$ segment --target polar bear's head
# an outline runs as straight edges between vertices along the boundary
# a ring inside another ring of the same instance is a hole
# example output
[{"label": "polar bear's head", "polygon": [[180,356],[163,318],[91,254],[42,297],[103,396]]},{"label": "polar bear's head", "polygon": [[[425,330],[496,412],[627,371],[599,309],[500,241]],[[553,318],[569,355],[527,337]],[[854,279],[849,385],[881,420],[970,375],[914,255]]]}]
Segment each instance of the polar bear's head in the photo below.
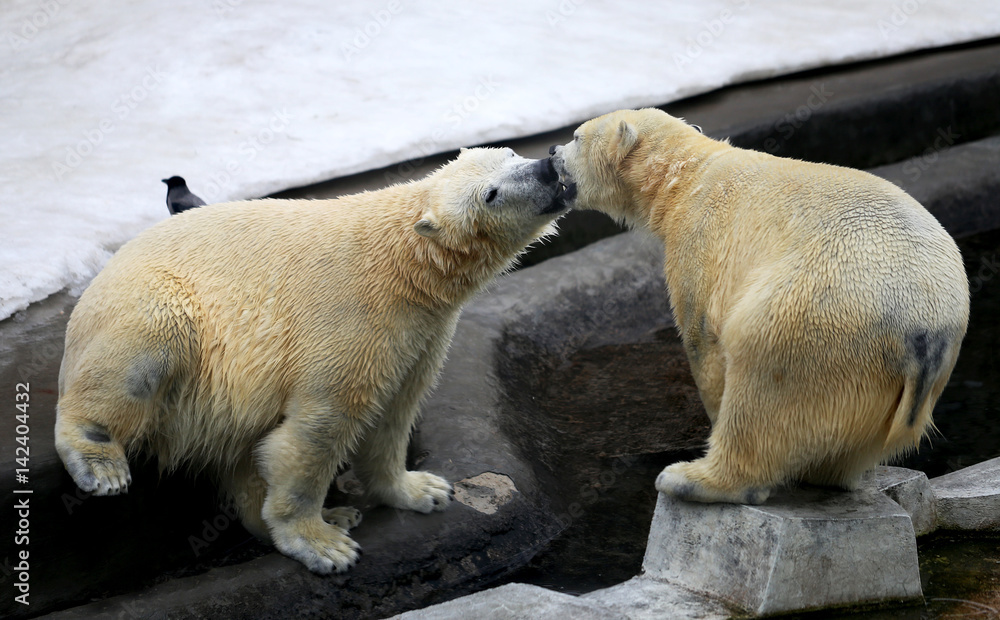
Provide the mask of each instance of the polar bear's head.
[{"label": "polar bear's head", "polygon": [[554,232],[554,221],[568,209],[565,203],[566,194],[550,159],[533,160],[522,158],[509,148],[477,148],[461,150],[458,158],[444,166],[428,177],[431,195],[413,230],[447,248],[461,250],[488,242],[499,247],[499,252],[519,252],[524,246],[540,237]]},{"label": "polar bear's head", "polygon": [[620,220],[630,220],[630,207],[639,197],[637,190],[649,187],[649,170],[647,166],[652,159],[666,162],[677,147],[681,150],[693,141],[703,138],[700,129],[657,109],[619,110],[591,120],[581,125],[574,133],[574,139],[566,145],[551,147],[550,152],[552,161],[562,180],[576,191],[567,192],[574,197],[565,201],[570,208],[600,210]]}]

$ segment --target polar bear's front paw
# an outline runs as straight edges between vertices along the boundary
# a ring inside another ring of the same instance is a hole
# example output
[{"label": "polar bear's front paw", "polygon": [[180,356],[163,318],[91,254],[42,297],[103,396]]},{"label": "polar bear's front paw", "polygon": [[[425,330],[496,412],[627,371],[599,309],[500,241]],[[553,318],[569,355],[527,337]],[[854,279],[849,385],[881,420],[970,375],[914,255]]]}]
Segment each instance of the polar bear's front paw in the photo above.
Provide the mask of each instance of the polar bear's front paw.
[{"label": "polar bear's front paw", "polygon": [[732,489],[723,489],[695,479],[699,461],[676,463],[665,468],[656,479],[655,486],[658,491],[682,500],[710,503],[729,503],[759,505],[766,501],[770,493],[770,489],[763,487],[744,487]]},{"label": "polar bear's front paw", "polygon": [[345,530],[349,530],[359,525],[362,519],[362,513],[358,510],[350,506],[341,506],[343,507],[324,508],[322,511],[322,518],[327,522],[331,524],[342,528]]},{"label": "polar bear's front paw", "polygon": [[454,498],[454,492],[451,484],[439,476],[426,472],[418,471],[414,472],[408,471],[399,478],[394,486],[387,495],[386,503],[393,507],[425,513],[444,510]]},{"label": "polar bear's front paw", "polygon": [[128,463],[123,452],[116,454],[77,454],[67,460],[66,465],[67,469],[80,489],[96,496],[110,496],[127,493],[128,487],[132,480]]},{"label": "polar bear's front paw", "polygon": [[356,563],[360,555],[360,546],[348,535],[346,530],[336,525],[328,524],[320,520],[309,520],[272,529],[272,535],[275,547],[284,554],[303,563],[309,570],[321,574],[329,574],[333,572],[344,572]]}]

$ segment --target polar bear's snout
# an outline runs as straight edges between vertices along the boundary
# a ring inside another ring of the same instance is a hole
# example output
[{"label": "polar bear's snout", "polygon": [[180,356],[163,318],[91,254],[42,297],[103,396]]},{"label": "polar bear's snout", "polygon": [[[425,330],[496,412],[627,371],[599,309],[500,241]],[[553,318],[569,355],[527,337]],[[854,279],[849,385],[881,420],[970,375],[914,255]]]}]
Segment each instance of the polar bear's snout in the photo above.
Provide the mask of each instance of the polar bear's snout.
[{"label": "polar bear's snout", "polygon": [[545,185],[549,185],[558,181],[559,176],[550,158],[543,158],[536,161],[533,166],[533,170],[538,179]]},{"label": "polar bear's snout", "polygon": [[577,196],[577,185],[572,176],[567,173],[562,151],[563,147],[559,145],[552,145],[549,150],[550,157],[546,160],[551,168],[558,177],[559,187],[556,199],[568,208],[573,208],[575,200]]},{"label": "polar bear's snout", "polygon": [[566,201],[567,196],[573,197],[567,191],[567,186],[561,182],[559,173],[550,157],[536,160],[524,159],[517,163],[511,178],[515,179],[520,183],[529,185],[528,194],[533,196],[532,201],[535,205],[537,215],[549,217],[567,210],[571,207]]},{"label": "polar bear's snout", "polygon": [[556,173],[564,184],[569,185],[569,176],[566,170],[564,155],[563,151],[564,147],[560,145],[554,145],[549,148],[550,157],[548,159]]}]

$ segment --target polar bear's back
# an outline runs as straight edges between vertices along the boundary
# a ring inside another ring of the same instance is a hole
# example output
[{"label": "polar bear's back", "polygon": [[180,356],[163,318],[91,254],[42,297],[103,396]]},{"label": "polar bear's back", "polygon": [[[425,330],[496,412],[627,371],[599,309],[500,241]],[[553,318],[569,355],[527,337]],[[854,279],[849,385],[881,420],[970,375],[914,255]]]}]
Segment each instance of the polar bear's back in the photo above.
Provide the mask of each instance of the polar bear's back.
[{"label": "polar bear's back", "polygon": [[[169,218],[146,230],[120,249],[93,283],[100,288],[103,280],[135,278],[137,274],[168,270],[182,277],[198,281],[201,295],[221,293],[232,299],[241,288],[247,292],[278,275],[288,275],[304,262],[324,256],[326,261],[341,259],[349,265],[346,255],[353,235],[362,229],[364,215],[344,200],[310,201],[257,200],[213,205]],[[340,272],[327,262],[323,264],[333,273]]]},{"label": "polar bear's back", "polygon": [[796,177],[800,190],[785,193],[794,220],[789,242],[797,247],[789,258],[789,267],[808,278],[818,299],[837,297],[844,306],[843,311],[860,318],[868,311],[885,320],[887,329],[897,326],[908,332],[914,326],[927,326],[933,329],[950,329],[967,324],[969,292],[963,262],[955,242],[935,218],[914,199],[892,183],[862,171],[821,164],[802,164],[787,168],[789,160],[781,160],[783,165],[775,172],[785,179]]},{"label": "polar bear's back", "polygon": [[[838,312],[855,321],[873,315],[904,323],[924,322],[936,325],[966,323],[968,312],[968,287],[962,260],[956,244],[935,218],[910,196],[889,182],[859,170],[780,158],[734,149],[741,161],[701,180],[707,197],[698,208],[726,220],[715,235],[710,232],[701,238],[702,246],[687,248],[704,262],[727,262],[726,269],[716,270],[733,280],[726,285],[735,292],[747,286],[767,286],[769,298],[798,312]],[[686,226],[692,226],[703,214],[691,213]]]}]

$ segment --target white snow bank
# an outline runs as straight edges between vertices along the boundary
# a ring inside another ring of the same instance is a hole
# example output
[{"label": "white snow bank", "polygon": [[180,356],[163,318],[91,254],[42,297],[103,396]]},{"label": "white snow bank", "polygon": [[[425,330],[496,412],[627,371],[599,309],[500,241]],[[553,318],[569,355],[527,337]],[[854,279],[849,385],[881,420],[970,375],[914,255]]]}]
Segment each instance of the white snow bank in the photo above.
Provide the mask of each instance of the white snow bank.
[{"label": "white snow bank", "polygon": [[671,3],[576,0],[418,3],[410,0],[257,2],[250,0],[139,0],[127,3],[92,3],[69,0],[8,0],[0,5],[0,265],[0,319],[62,288],[83,288],[117,247],[167,214],[163,178],[179,173],[208,202],[257,196],[459,147],[546,131],[619,108],[661,104],[738,81],[1000,35],[1000,4],[994,0],[844,0],[691,0]]}]

